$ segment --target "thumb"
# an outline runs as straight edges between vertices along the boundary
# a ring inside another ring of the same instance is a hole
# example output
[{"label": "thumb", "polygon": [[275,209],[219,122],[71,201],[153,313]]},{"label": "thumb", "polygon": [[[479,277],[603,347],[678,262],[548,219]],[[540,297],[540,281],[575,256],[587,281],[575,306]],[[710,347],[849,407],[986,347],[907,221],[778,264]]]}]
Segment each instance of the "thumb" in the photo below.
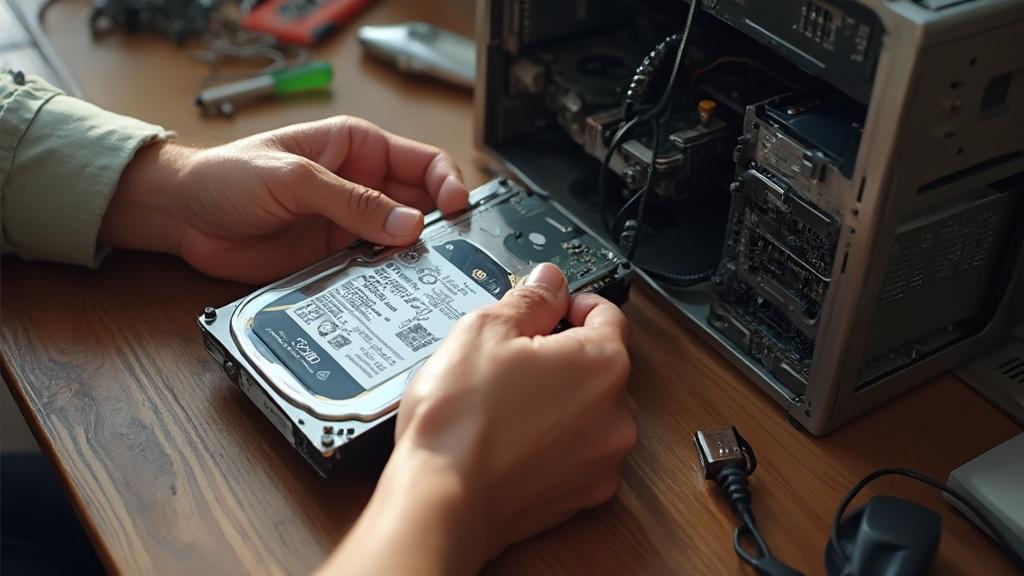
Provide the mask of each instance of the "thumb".
[{"label": "thumb", "polygon": [[310,161],[304,163],[309,170],[303,170],[301,179],[292,178],[281,192],[288,195],[300,213],[324,216],[346,230],[368,241],[384,245],[404,245],[413,243],[423,230],[424,216],[419,210],[401,204],[379,191],[338,176],[316,163]]},{"label": "thumb", "polygon": [[569,305],[568,282],[559,268],[551,263],[541,263],[531,272],[522,285],[515,287],[506,294],[501,301],[492,307],[492,313],[516,336],[533,336],[550,334],[567,313]]}]

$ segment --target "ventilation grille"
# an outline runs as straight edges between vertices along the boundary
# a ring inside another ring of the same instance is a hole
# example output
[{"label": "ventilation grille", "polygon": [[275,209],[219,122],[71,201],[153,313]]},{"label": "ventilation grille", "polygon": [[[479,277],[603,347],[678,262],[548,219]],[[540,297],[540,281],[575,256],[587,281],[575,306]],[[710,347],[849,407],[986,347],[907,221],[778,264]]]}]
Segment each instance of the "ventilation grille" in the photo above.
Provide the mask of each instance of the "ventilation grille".
[{"label": "ventilation grille", "polygon": [[993,207],[979,212],[960,213],[901,233],[896,237],[890,266],[887,272],[880,297],[882,303],[892,302],[908,296],[933,282],[989,265],[996,251],[998,237],[1003,219],[997,208]]},{"label": "ventilation grille", "polygon": [[1012,339],[1011,341],[986,355],[956,369],[955,374],[1021,425],[1024,426],[1024,340]]},{"label": "ventilation grille", "polygon": [[1013,356],[996,366],[995,370],[1004,377],[1012,382],[1019,384],[1024,385],[1024,355]]}]

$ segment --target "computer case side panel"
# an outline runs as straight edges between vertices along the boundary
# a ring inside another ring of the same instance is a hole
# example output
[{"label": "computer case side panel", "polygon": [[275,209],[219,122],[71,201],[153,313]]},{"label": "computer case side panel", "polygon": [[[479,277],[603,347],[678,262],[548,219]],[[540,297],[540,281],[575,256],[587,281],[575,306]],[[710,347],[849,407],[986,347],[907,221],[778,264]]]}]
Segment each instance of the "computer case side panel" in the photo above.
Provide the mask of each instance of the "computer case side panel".
[{"label": "computer case side panel", "polygon": [[[861,281],[844,282],[859,294],[845,297],[852,322],[832,322],[828,337],[834,342],[827,346],[834,369],[818,376],[833,383],[833,408],[823,421],[804,422],[810,431],[829,430],[1001,343],[1019,318],[1024,258],[1021,254],[1021,205],[1024,195],[1020,175],[1024,173],[1024,57],[1019,41],[1024,31],[1024,4],[1008,2],[975,2],[918,23],[921,46],[911,51],[887,41],[876,83],[872,112],[862,149],[883,163],[881,190],[872,186],[869,171],[860,213],[864,220],[855,230],[846,230],[851,245],[870,257],[857,262],[852,251],[847,270],[863,267]],[[899,321],[886,313],[885,303],[911,306],[924,297],[929,283],[954,280],[963,279],[944,301],[938,297],[929,317],[919,314],[916,323],[926,324],[973,295],[978,301],[975,322],[950,322],[946,335],[939,330],[902,346],[878,346],[878,342],[902,330]],[[909,95],[903,115],[892,121],[894,149],[888,150],[870,125],[879,121],[895,92]],[[889,56],[916,54],[912,71],[906,73],[902,85],[883,72]],[[917,231],[929,225],[934,229],[918,235],[917,256],[904,249]],[[874,241],[861,243],[864,229]],[[990,265],[991,273],[970,275]],[[886,39],[897,43],[903,38],[890,36]]]}]

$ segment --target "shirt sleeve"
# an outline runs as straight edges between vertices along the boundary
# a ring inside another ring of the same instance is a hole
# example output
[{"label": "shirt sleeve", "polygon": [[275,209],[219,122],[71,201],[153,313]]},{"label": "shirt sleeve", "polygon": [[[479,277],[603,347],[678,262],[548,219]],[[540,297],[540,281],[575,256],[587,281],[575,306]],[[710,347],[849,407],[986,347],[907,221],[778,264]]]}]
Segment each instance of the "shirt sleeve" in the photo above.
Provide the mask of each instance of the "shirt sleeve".
[{"label": "shirt sleeve", "polygon": [[110,112],[68,96],[40,79],[0,70],[0,244],[4,253],[13,253],[30,260],[42,260],[96,266],[106,251],[96,243],[105,211],[122,172],[140,148],[149,143],[170,138],[173,134],[160,127]]}]

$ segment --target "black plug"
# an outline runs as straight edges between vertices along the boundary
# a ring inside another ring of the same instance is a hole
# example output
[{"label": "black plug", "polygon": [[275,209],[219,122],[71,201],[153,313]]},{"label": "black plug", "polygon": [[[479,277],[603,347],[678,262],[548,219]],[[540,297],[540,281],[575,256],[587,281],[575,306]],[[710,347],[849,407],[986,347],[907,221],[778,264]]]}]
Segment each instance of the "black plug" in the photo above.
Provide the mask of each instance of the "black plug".
[{"label": "black plug", "polygon": [[[738,556],[760,574],[775,576],[800,576],[799,572],[781,562],[772,555],[765,541],[756,526],[752,508],[752,497],[747,480],[757,467],[757,461],[753,449],[742,437],[734,427],[695,432],[694,438],[706,479],[714,481],[725,494],[740,523],[734,534],[734,548]],[[755,545],[759,556],[753,556],[742,547],[741,543],[744,538],[749,538]]]}]

